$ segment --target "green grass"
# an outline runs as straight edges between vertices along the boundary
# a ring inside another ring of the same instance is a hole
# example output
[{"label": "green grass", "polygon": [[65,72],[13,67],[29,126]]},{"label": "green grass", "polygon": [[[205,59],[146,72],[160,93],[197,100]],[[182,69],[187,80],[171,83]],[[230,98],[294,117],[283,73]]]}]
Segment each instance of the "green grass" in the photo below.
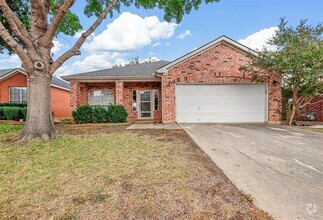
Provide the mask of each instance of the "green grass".
[{"label": "green grass", "polygon": [[0,141],[3,141],[9,138],[10,136],[11,138],[13,134],[15,134],[23,128],[23,126],[21,125],[4,124],[2,124],[0,123]]},{"label": "green grass", "polygon": [[[56,139],[46,143],[33,141],[26,145],[12,144],[5,142],[0,142],[0,219],[16,218],[21,219],[126,219],[130,218],[139,219],[163,218],[174,219],[214,218],[214,216],[228,217],[246,216],[251,219],[255,216],[262,216],[267,219],[267,215],[255,208],[227,179],[222,172],[199,156],[194,148],[189,147],[190,143],[182,140],[164,141],[169,137],[169,133],[157,133],[152,136],[134,132],[122,131],[124,132],[77,135],[62,134]],[[22,126],[8,125],[0,125],[0,141],[13,136],[20,130]]]}]

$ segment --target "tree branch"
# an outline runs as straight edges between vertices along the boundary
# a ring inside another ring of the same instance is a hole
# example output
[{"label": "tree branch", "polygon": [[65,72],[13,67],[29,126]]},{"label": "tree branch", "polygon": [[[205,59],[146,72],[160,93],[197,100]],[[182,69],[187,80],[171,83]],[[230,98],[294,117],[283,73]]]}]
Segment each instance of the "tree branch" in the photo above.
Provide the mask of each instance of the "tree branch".
[{"label": "tree branch", "polygon": [[106,16],[119,1],[120,0],[113,0],[102,12],[94,23],[88,28],[86,32],[82,33],[82,35],[74,45],[73,47],[58,58],[51,66],[50,74],[51,73],[52,74],[65,62],[70,58],[73,56],[80,55],[80,51],[79,50],[87,38],[89,36],[93,33],[98,26],[99,26]]},{"label": "tree branch", "polygon": [[56,10],[62,5],[64,4],[62,3],[58,3],[50,6],[50,10]]},{"label": "tree branch", "polygon": [[40,37],[44,35],[47,30],[48,23],[47,18],[48,13],[49,9],[49,0],[30,0],[31,8],[31,35],[33,39],[37,41]]},{"label": "tree branch", "polygon": [[25,49],[29,49],[29,48],[34,50],[33,44],[32,43],[31,38],[28,31],[24,25],[11,9],[8,5],[5,0],[0,0],[0,7],[9,25],[11,30],[16,34],[19,39],[24,45],[27,48]]},{"label": "tree branch", "polygon": [[75,0],[67,0],[62,4],[60,5],[47,31],[46,32],[46,33],[42,39],[41,45],[49,45],[50,43],[53,39],[60,24],[66,14],[68,10],[75,2]]},{"label": "tree branch", "polygon": [[16,53],[21,60],[23,64],[23,65],[27,71],[28,72],[32,70],[33,68],[33,64],[26,52],[20,46],[12,37],[6,29],[1,21],[0,22],[0,35],[3,39]]},{"label": "tree branch", "polygon": [[300,103],[299,107],[300,109],[303,108],[309,104],[315,97],[314,95],[313,97],[309,98],[306,102],[305,99],[306,101],[305,97],[302,102],[304,103]]}]

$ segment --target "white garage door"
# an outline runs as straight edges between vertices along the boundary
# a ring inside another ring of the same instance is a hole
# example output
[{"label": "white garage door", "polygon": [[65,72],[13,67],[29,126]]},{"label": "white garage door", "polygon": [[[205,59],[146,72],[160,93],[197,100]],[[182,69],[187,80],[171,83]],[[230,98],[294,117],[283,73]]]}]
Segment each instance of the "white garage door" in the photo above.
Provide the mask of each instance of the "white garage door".
[{"label": "white garage door", "polygon": [[248,84],[244,85],[230,85],[225,84],[221,85],[176,85],[176,118],[177,122],[266,122],[266,86],[262,84],[258,84],[252,85]]}]

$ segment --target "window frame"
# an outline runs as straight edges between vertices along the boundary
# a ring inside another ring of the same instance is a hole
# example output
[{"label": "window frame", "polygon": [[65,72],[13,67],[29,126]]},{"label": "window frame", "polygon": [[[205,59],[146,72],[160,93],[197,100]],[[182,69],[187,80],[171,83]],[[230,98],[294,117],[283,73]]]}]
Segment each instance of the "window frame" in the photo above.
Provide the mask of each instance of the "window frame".
[{"label": "window frame", "polygon": [[[138,91],[136,90],[131,90],[132,105],[132,112],[138,112]],[[134,111],[134,104],[133,106],[134,102],[134,94],[135,92],[136,100],[136,108]]]},{"label": "window frame", "polygon": [[[28,98],[27,87],[23,86],[11,86],[13,87],[9,87],[9,92],[8,90],[9,96],[8,102],[11,103],[18,103],[27,104]],[[11,95],[11,89],[19,89],[19,100],[18,102],[14,101],[11,101],[12,96]],[[24,103],[22,97],[22,91],[25,90],[26,92],[26,99]]]},{"label": "window frame", "polygon": [[[111,104],[113,104],[114,106],[115,102],[115,93],[114,91],[106,90],[92,90],[94,91],[89,91],[87,94],[87,99],[88,97],[87,104],[94,107],[96,106],[100,106],[104,108],[109,106]],[[90,93],[96,93],[94,92],[99,92],[102,94],[100,95],[101,101],[100,99],[101,104],[99,105],[93,105],[89,103]],[[111,103],[111,102],[107,105],[103,105],[103,96],[104,92],[108,92],[112,94],[110,95],[113,95],[113,103]]]},{"label": "window frame", "polygon": [[[159,111],[159,90],[158,89],[154,89],[153,92],[153,97],[154,101],[153,99],[154,105],[154,111]],[[157,102],[157,110],[156,107],[156,100]],[[157,93],[157,96],[155,96],[156,94],[154,93]]]},{"label": "window frame", "polygon": [[[154,118],[154,112],[153,108],[154,109],[152,97],[153,94],[153,90],[138,90],[138,93],[136,94],[140,94],[137,97],[139,109],[138,114],[138,119],[143,120],[150,120]],[[148,111],[144,111],[144,112],[141,109],[141,95],[140,93],[142,92],[149,92],[150,96],[150,100],[148,101],[143,101],[144,103],[148,103],[149,101],[150,105],[150,109],[151,109],[149,113],[150,113],[150,117],[141,117],[141,113],[148,113]]]}]

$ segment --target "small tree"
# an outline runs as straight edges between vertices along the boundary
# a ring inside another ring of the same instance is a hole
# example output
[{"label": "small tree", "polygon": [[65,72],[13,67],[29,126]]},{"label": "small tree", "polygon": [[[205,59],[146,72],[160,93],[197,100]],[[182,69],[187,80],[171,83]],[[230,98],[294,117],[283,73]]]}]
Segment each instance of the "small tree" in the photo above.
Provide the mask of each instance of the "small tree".
[{"label": "small tree", "polygon": [[22,65],[27,72],[28,84],[28,107],[26,123],[24,128],[20,134],[21,139],[27,141],[36,137],[46,140],[56,137],[57,131],[53,123],[51,112],[51,102],[50,89],[52,77],[56,70],[62,66],[70,58],[81,54],[80,49],[83,44],[86,40],[96,29],[109,14],[111,18],[115,12],[120,12],[121,8],[128,7],[132,5],[138,8],[151,9],[158,8],[164,11],[164,17],[166,21],[170,21],[174,19],[179,23],[182,19],[183,15],[190,12],[193,9],[198,9],[202,2],[208,3],[220,1],[218,0],[86,0],[87,3],[84,10],[84,14],[89,17],[96,16],[94,23],[88,27],[72,47],[54,61],[51,51],[54,45],[53,40],[58,34],[71,35],[75,35],[75,32],[82,29],[78,16],[70,10],[77,0],[0,0],[0,53],[6,50],[10,53],[16,53],[22,62]]},{"label": "small tree", "polygon": [[315,96],[322,94],[323,90],[323,43],[322,39],[323,27],[321,23],[320,23],[315,26],[307,25],[305,20],[301,20],[296,28],[291,27],[287,27],[287,22],[282,18],[275,35],[266,43],[276,46],[276,50],[272,51],[264,49],[256,55],[251,56],[251,61],[249,65],[241,67],[244,71],[252,72],[254,80],[260,80],[264,77],[275,75],[281,76],[283,83],[284,89],[289,90],[291,95],[287,115],[287,124],[291,125],[295,115],[301,109],[307,106]]}]

